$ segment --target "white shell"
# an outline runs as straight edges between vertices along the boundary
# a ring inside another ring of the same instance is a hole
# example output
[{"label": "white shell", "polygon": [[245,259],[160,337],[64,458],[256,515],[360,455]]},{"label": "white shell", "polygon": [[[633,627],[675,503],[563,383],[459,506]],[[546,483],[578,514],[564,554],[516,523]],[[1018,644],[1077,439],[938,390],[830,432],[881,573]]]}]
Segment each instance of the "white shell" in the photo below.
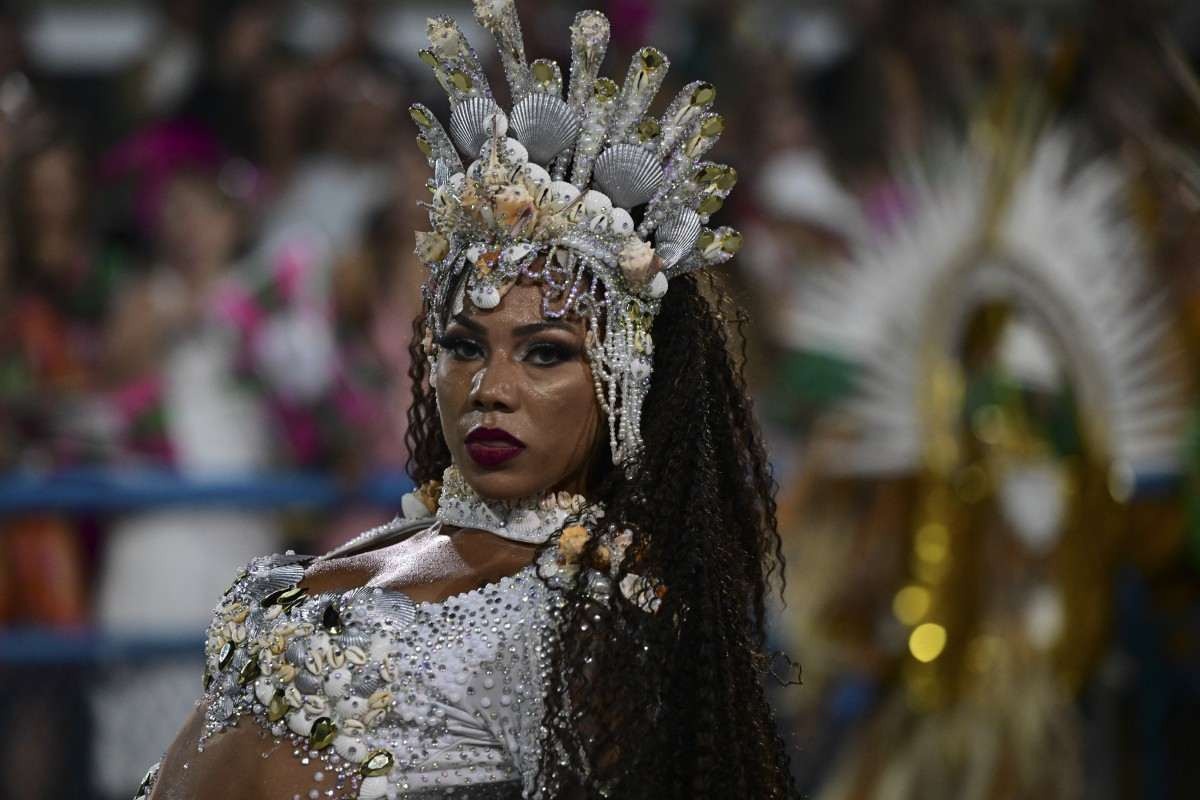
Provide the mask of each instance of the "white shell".
[{"label": "white shell", "polygon": [[345,694],[350,684],[351,676],[349,670],[342,668],[332,670],[325,678],[323,687],[326,697],[333,698],[340,698]]},{"label": "white shell", "polygon": [[635,225],[633,219],[629,212],[622,208],[614,207],[610,213],[611,227],[613,232],[623,235],[628,235],[633,233]]},{"label": "white shell", "polygon": [[485,248],[481,245],[476,244],[469,247],[466,252],[467,259],[473,264],[478,260],[485,250]]},{"label": "white shell", "polygon": [[328,714],[330,707],[329,701],[323,696],[315,694],[306,696],[303,703],[302,709],[306,714],[315,719]]},{"label": "white shell", "polygon": [[504,117],[503,111],[492,101],[482,97],[470,97],[459,103],[451,111],[449,123],[449,132],[455,144],[461,152],[469,156],[478,155],[481,147],[491,134],[486,124],[487,119],[494,114]]},{"label": "white shell", "polygon": [[401,501],[401,506],[402,516],[408,520],[422,519],[433,516],[423,501],[413,491],[402,496]]},{"label": "white shell", "polygon": [[641,380],[650,376],[652,369],[652,364],[646,357],[638,356],[631,360],[630,365],[630,372],[635,379]]},{"label": "white shell", "polygon": [[690,209],[682,209],[675,215],[659,225],[655,233],[655,245],[656,251],[662,260],[664,269],[671,268],[694,249],[702,231],[703,225],[699,216]]},{"label": "white shell", "polygon": [[453,174],[447,181],[446,185],[450,190],[456,194],[460,194],[465,189],[466,181],[466,174],[461,172]]},{"label": "white shell", "polygon": [[[504,150],[503,157],[509,164],[523,164],[529,161],[529,153],[523,144],[514,138],[504,138],[503,143]],[[486,139],[479,153],[481,161],[486,162],[490,157],[492,145],[492,139]]]},{"label": "white shell", "polygon": [[482,160],[477,159],[468,166],[465,176],[478,180],[481,174],[483,166]]},{"label": "white shell", "polygon": [[323,630],[318,630],[308,637],[306,644],[310,652],[319,651],[326,653],[332,648],[332,641],[327,633]]},{"label": "white shell", "polygon": [[310,735],[316,717],[309,717],[304,710],[297,710],[287,715],[285,719],[288,727],[292,732],[305,737]]},{"label": "white shell", "polygon": [[534,250],[533,246],[527,243],[518,243],[506,247],[502,252],[502,260],[506,262],[513,263],[517,262],[523,259],[527,256]]},{"label": "white shell", "polygon": [[358,796],[359,800],[375,800],[386,796],[388,785],[388,781],[386,776],[375,776],[362,779]]},{"label": "white shell", "polygon": [[512,126],[515,136],[527,146],[531,158],[540,163],[548,163],[574,142],[580,131],[581,125],[578,115],[561,98],[545,93],[534,93],[527,96],[512,108]]},{"label": "white shell", "polygon": [[537,163],[531,161],[526,163],[523,169],[527,179],[539,185],[548,185],[554,181],[549,172]]},{"label": "white shell", "polygon": [[340,757],[352,763],[361,763],[369,753],[367,746],[361,739],[343,734],[338,734],[333,741],[333,747]]},{"label": "white shell", "polygon": [[522,163],[527,163],[530,159],[528,151],[526,147],[516,139],[508,138],[505,139],[506,153],[510,161]]},{"label": "white shell", "polygon": [[664,175],[661,165],[653,155],[639,146],[631,143],[619,143],[605,150],[596,160],[594,170],[594,181],[599,188],[610,197],[615,205],[628,209],[645,203],[654,197],[664,181]]},{"label": "white shell", "polygon": [[611,226],[611,216],[607,213],[602,212],[596,214],[590,218],[588,225],[589,230],[596,233],[603,233],[608,231]]},{"label": "white shell", "polygon": [[606,195],[601,192],[594,190],[588,190],[584,195],[583,203],[586,213],[590,216],[603,213],[607,213],[613,209],[613,204],[611,199]]},{"label": "white shell", "polygon": [[256,680],[254,689],[256,698],[265,706],[269,705],[276,691],[273,682],[267,679],[261,679]]},{"label": "white shell", "polygon": [[492,309],[499,305],[501,298],[500,292],[497,287],[489,285],[471,287],[468,291],[468,295],[472,303],[478,308],[482,310]]},{"label": "white shell", "polygon": [[556,211],[564,209],[573,202],[579,196],[580,192],[578,188],[572,183],[565,181],[556,181],[551,184],[551,194],[550,207]]},{"label": "white shell", "polygon": [[362,697],[352,695],[338,701],[335,705],[335,710],[340,717],[345,718],[351,718],[356,717],[364,713],[368,710],[368,703],[367,699]]},{"label": "white shell", "polygon": [[660,271],[654,277],[651,281],[647,290],[649,295],[653,298],[658,299],[662,297],[667,293],[668,287],[668,280],[665,274]]},{"label": "white shell", "polygon": [[549,188],[553,180],[549,173],[539,165],[533,162],[528,162],[520,167],[518,175],[521,181],[535,199],[535,203],[545,190]]}]

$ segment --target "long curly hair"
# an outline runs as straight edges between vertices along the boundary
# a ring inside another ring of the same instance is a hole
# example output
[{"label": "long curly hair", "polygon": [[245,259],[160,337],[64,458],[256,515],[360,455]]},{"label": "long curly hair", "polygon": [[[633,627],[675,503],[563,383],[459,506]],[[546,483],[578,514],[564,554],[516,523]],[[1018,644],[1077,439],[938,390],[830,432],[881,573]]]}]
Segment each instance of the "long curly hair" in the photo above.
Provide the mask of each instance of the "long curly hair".
[{"label": "long curly hair", "polygon": [[[547,798],[799,798],[764,690],[769,668],[765,629],[767,594],[774,579],[783,591],[783,553],[776,523],[775,486],[742,374],[745,315],[709,299],[724,296],[712,278],[687,275],[673,279],[651,333],[655,344],[652,384],[643,409],[644,456],[634,477],[612,467],[606,445],[593,471],[587,497],[605,504],[605,521],[635,535],[620,577],[632,570],[658,586],[658,609],[651,614],[616,590],[610,603],[599,603],[582,590],[583,570],[557,619],[558,636],[550,637],[550,671],[545,692],[544,738],[537,784]],[[439,478],[450,460],[428,374],[422,314],[415,323],[410,374],[414,390],[407,436],[410,475],[418,484]],[[584,564],[595,555],[598,537],[592,536],[580,557]],[[740,354],[731,351],[731,338],[739,344]]]}]

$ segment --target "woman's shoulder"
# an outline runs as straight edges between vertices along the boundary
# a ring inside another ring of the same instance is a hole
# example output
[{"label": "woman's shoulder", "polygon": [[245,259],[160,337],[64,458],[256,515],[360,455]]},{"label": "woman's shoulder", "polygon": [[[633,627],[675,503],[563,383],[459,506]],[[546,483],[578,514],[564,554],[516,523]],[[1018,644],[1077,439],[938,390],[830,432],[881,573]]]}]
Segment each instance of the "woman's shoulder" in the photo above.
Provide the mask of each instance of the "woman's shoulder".
[{"label": "woman's shoulder", "polygon": [[292,550],[256,556],[237,571],[218,604],[218,608],[226,604],[229,598],[234,596],[263,599],[275,592],[289,588],[300,582],[308,565],[319,558],[341,557],[385,544],[425,530],[433,521],[429,518],[408,518],[399,516],[384,524],[364,531],[343,544],[324,554],[302,554]]}]

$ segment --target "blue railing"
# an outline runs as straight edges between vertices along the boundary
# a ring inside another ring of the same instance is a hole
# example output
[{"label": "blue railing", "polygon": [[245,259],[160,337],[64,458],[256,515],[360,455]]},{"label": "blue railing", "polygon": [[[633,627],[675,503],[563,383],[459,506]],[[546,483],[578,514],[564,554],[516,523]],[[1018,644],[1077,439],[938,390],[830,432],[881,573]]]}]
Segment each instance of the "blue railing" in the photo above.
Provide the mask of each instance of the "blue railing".
[{"label": "blue railing", "polygon": [[[413,486],[404,473],[378,473],[350,486],[322,473],[290,473],[194,477],[165,470],[97,468],[72,470],[50,474],[10,473],[0,476],[0,517],[32,513],[101,514],[166,507],[232,507],[263,510],[289,508],[318,509],[356,503],[399,510],[401,496]],[[185,656],[199,656],[203,646],[202,632],[124,635],[93,630],[65,631],[33,627],[0,629],[0,666],[122,663]]]},{"label": "blue railing", "polygon": [[73,513],[102,513],[167,506],[213,506],[264,509],[297,507],[320,508],[356,502],[385,507],[399,507],[400,497],[413,486],[405,473],[378,473],[350,487],[325,473],[274,473],[202,477],[189,476],[166,470],[97,468],[44,474],[12,473],[0,476],[0,515],[39,511],[57,511]]}]

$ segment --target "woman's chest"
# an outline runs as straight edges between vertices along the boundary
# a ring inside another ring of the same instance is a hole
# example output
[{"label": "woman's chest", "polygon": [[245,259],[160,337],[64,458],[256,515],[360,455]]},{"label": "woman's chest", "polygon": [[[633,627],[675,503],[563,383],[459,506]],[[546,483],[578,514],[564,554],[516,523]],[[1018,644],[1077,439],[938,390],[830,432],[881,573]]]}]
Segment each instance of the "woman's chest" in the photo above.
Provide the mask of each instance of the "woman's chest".
[{"label": "woman's chest", "polygon": [[301,584],[313,592],[341,591],[355,587],[376,587],[402,592],[417,603],[442,601],[516,573],[533,559],[533,550],[525,547],[496,546],[494,539],[485,540],[461,533],[453,539],[432,528],[395,544],[356,555],[329,560],[316,560],[306,568]]},{"label": "woman's chest", "polygon": [[[503,720],[536,703],[540,670],[529,655],[539,651],[546,621],[540,583],[530,569],[434,602],[416,602],[404,592],[369,586],[339,592],[317,593],[300,584],[305,562],[285,559],[254,564],[215,612],[206,646],[205,723],[199,747],[232,746],[241,756],[248,741],[261,759],[270,763],[278,750],[294,755],[351,786],[392,773],[422,772],[432,760],[445,765],[448,753],[458,753],[465,766],[501,752],[496,732],[510,726]],[[261,736],[263,741],[245,740],[247,729]]]}]

